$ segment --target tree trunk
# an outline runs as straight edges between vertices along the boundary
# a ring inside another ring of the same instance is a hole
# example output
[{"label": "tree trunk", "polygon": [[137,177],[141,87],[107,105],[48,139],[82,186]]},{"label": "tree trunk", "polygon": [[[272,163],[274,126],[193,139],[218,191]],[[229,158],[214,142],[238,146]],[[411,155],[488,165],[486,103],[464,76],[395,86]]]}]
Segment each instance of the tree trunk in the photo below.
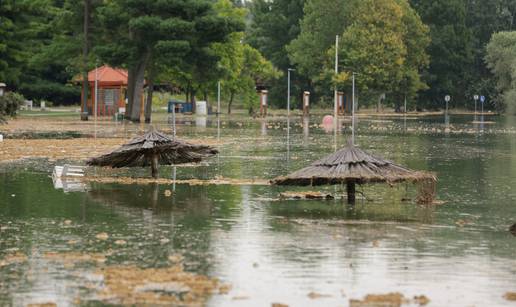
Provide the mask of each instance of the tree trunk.
[{"label": "tree trunk", "polygon": [[142,55],[139,62],[135,65],[134,74],[134,88],[132,92],[132,98],[129,102],[131,105],[131,111],[129,115],[129,119],[134,122],[140,122],[141,102],[144,84],[145,71],[150,54],[149,51]]},{"label": "tree trunk", "polygon": [[232,110],[231,110],[234,97],[234,91],[230,91],[230,98],[228,104],[228,114],[232,114],[231,113]]},{"label": "tree trunk", "polygon": [[133,67],[129,67],[128,72],[128,84],[126,92],[127,104],[125,105],[126,107],[125,114],[124,118],[128,120],[132,110],[132,104],[135,85],[135,74],[134,69]]},{"label": "tree trunk", "polygon": [[155,67],[152,65],[150,68],[148,76],[148,89],[146,102],[145,107],[145,123],[150,123],[151,121],[152,106],[152,102],[154,86],[155,71]]},{"label": "tree trunk", "polygon": [[381,112],[382,111],[383,111],[382,101],[385,97],[385,93],[384,95],[383,93],[379,95],[377,103],[377,113]]},{"label": "tree trunk", "polygon": [[196,89],[192,88],[191,89],[190,95],[191,101],[190,101],[192,105],[192,113],[196,113]]},{"label": "tree trunk", "polygon": [[87,65],[89,50],[89,33],[90,13],[90,9],[91,5],[90,0],[84,0],[84,20],[83,29],[84,33],[83,48],[83,65],[82,69],[83,73],[83,79],[82,83],[83,91],[82,103],[81,112],[88,112],[88,108],[87,105],[89,89],[88,74],[88,69]]}]

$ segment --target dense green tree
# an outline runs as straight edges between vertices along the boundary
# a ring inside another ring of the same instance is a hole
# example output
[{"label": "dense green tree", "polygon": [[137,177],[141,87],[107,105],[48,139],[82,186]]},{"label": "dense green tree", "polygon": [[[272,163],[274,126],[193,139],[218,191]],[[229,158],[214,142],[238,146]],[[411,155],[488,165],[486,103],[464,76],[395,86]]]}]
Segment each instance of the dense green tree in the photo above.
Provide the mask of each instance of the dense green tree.
[{"label": "dense green tree", "polygon": [[473,65],[473,54],[472,33],[466,22],[467,15],[466,0],[410,0],[412,5],[421,17],[424,23],[428,25],[430,29],[431,43],[428,49],[430,60],[429,68],[424,74],[425,80],[428,84],[429,88],[421,94],[421,99],[424,105],[435,108],[443,105],[444,96],[448,94],[452,96],[451,106],[463,106],[465,99],[465,93],[467,89],[467,68]]},{"label": "dense green tree", "polygon": [[[280,72],[256,49],[244,42],[244,32],[235,32],[230,35],[228,40],[223,43],[214,43],[211,48],[218,57],[220,61],[216,64],[222,76],[222,88],[229,97],[228,104],[228,114],[230,114],[233,102],[237,94],[241,99],[243,104],[251,114],[258,101],[256,86],[257,82],[266,83],[281,76]],[[247,14],[247,10],[233,7],[229,0],[219,0],[215,6],[219,14],[243,21]]]},{"label": "dense green tree", "polygon": [[[428,31],[416,14],[405,0],[364,0],[356,3],[351,11],[350,18],[355,21],[343,31],[340,47],[340,66],[345,68],[337,80],[349,86],[349,72],[352,70],[359,73],[357,80],[358,90],[379,97],[386,93],[395,94],[396,102],[399,102],[400,92],[414,98],[417,91],[425,86],[419,76],[419,70],[427,65],[428,59],[425,49],[429,42]],[[331,77],[334,73],[334,64],[333,55],[335,51],[331,47],[326,67],[325,73]],[[380,107],[380,99],[378,99],[378,110]]]},{"label": "dense green tree", "polygon": [[[272,1],[262,0],[257,0],[252,2],[251,7],[250,22],[248,26],[245,40],[252,46],[261,52],[264,57],[271,61],[273,65],[285,73],[288,68],[298,69],[289,59],[286,46],[300,34],[300,22],[303,16],[303,9],[305,0],[276,0]],[[271,104],[277,106],[286,107],[287,79],[287,74],[283,73],[284,78],[278,81],[267,84]],[[294,105],[301,100],[301,93],[305,90],[310,90],[309,79],[302,74],[294,73],[292,76],[292,87],[291,91],[293,96],[299,98],[291,100]]]},{"label": "dense green tree", "polygon": [[201,81],[214,68],[210,64],[215,62],[208,48],[211,43],[224,40],[228,34],[234,31],[238,26],[233,20],[219,16],[213,8],[213,2],[206,0],[181,1],[177,0],[151,1],[139,0],[114,0],[106,3],[100,11],[101,24],[104,30],[104,43],[96,48],[97,53],[107,62],[115,66],[127,65],[129,74],[128,95],[129,104],[127,111],[130,120],[139,121],[140,107],[139,98],[143,90],[145,77],[148,67],[155,68],[164,59],[170,58],[175,59],[182,58],[187,63],[182,67],[189,67],[194,78]]},{"label": "dense green tree", "polygon": [[516,110],[516,32],[500,32],[493,35],[487,47],[486,61],[488,67],[494,75],[496,80],[496,86],[497,94],[495,100],[499,109],[508,109],[509,112],[514,114]]},{"label": "dense green tree", "polygon": [[476,94],[480,94],[487,97],[487,107],[493,107],[492,103],[496,95],[496,85],[492,74],[486,65],[485,61],[486,51],[486,46],[490,39],[492,34],[501,31],[509,31],[514,30],[514,19],[516,11],[516,1],[512,0],[493,0],[487,1],[467,0],[467,24],[472,33],[473,59],[472,65],[464,68],[466,71],[468,86],[466,90],[466,103],[468,107],[472,108],[473,104],[472,96]]},{"label": "dense green tree", "polygon": [[24,66],[29,57],[29,54],[24,47],[26,41],[29,36],[28,29],[31,17],[29,11],[30,4],[26,1],[7,0],[0,2],[0,80],[10,85],[17,84],[20,80]]}]

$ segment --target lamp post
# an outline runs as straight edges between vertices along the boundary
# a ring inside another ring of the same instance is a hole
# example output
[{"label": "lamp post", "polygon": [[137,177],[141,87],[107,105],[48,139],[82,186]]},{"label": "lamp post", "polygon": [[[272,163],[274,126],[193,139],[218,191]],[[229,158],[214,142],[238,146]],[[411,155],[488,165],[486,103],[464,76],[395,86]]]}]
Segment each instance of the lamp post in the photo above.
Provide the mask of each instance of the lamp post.
[{"label": "lamp post", "polygon": [[355,143],[355,72],[353,72],[352,75],[352,144],[354,147]]},{"label": "lamp post", "polygon": [[451,99],[450,95],[446,95],[444,99],[445,99],[446,104],[445,115],[445,124],[447,125],[449,124],[448,109],[448,104]]},{"label": "lamp post", "polygon": [[290,85],[290,81],[291,71],[295,71],[295,69],[289,68],[288,69],[288,78],[287,101],[287,117],[289,117],[290,113],[290,100],[291,96]]},{"label": "lamp post", "polygon": [[6,85],[5,83],[0,82],[0,97],[3,96],[5,91]]},{"label": "lamp post", "polygon": [[95,82],[94,84],[95,88],[94,107],[94,113],[95,111],[94,118],[94,126],[95,131],[94,135],[96,140],[97,132],[97,122],[98,104],[98,64],[96,64],[95,71]]},{"label": "lamp post", "polygon": [[[338,107],[338,100],[337,85],[335,85],[334,92],[334,126],[335,138],[336,136],[337,125]],[[335,48],[335,74],[337,77],[338,73],[338,51],[339,41],[339,37],[340,36],[336,35]]]},{"label": "lamp post", "polygon": [[217,88],[217,116],[218,118],[221,112],[220,111],[221,107],[220,106],[221,90],[221,83],[222,82],[218,81]]},{"label": "lamp post", "polygon": [[474,119],[476,122],[477,112],[477,102],[479,98],[479,95],[476,94],[473,96],[474,100],[474,107],[475,105],[474,112]]}]

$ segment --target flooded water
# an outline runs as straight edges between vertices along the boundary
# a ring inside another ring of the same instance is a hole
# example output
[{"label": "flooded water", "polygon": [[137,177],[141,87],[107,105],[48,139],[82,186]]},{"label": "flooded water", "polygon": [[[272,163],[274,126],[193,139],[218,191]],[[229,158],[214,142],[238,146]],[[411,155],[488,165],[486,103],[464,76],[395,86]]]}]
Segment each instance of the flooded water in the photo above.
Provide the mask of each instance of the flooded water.
[{"label": "flooded water", "polygon": [[[413,195],[415,187],[404,184],[392,187],[377,185],[358,187],[368,199],[360,198],[353,207],[338,197],[334,200],[279,200],[279,192],[314,190],[309,188],[233,185],[137,185],[92,183],[56,189],[50,176],[54,163],[42,160],[0,165],[0,305],[25,306],[32,303],[54,302],[59,306],[104,304],[98,292],[106,283],[95,274],[95,267],[113,265],[158,268],[168,266],[171,255],[182,255],[185,271],[216,278],[232,287],[228,294],[210,296],[207,306],[271,306],[272,302],[295,306],[349,306],[349,299],[361,299],[368,294],[398,292],[409,298],[424,294],[430,301],[427,306],[513,306],[514,302],[504,299],[504,293],[516,291],[516,238],[508,230],[516,221],[516,117],[488,117],[485,124],[474,124],[470,116],[452,116],[447,130],[443,118],[360,118],[356,141],[361,148],[412,168],[436,172],[438,176],[438,199],[445,203],[426,207],[401,198]],[[310,122],[291,117],[288,130],[286,119],[246,121],[242,119],[216,121],[210,117],[207,121],[194,119],[178,122],[178,135],[182,138],[220,139],[219,155],[198,166],[161,167],[160,177],[181,179],[214,177],[270,179],[298,169],[344,145],[350,134],[350,121],[343,121],[338,136],[319,127],[321,117],[312,117]],[[104,256],[106,261],[77,264],[49,259],[48,253],[77,253]],[[148,175],[148,170],[115,170],[114,174]],[[342,187],[322,187],[323,191],[338,196],[343,194]],[[3,257],[14,254],[20,257],[2,263]],[[159,127],[171,129],[164,120]]]}]

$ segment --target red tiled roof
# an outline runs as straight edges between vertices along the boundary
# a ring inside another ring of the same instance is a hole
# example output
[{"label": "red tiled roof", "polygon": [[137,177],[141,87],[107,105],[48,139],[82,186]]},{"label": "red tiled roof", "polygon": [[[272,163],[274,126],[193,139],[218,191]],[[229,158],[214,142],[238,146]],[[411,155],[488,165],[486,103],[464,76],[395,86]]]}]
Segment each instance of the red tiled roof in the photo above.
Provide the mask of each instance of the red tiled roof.
[{"label": "red tiled roof", "polygon": [[127,70],[117,68],[113,68],[105,65],[97,68],[97,73],[95,69],[91,70],[88,74],[88,81],[91,83],[95,82],[96,77],[97,78],[99,85],[127,85],[128,81],[128,74]]}]

